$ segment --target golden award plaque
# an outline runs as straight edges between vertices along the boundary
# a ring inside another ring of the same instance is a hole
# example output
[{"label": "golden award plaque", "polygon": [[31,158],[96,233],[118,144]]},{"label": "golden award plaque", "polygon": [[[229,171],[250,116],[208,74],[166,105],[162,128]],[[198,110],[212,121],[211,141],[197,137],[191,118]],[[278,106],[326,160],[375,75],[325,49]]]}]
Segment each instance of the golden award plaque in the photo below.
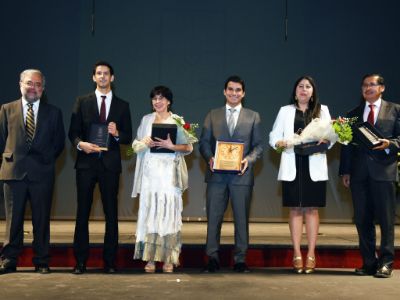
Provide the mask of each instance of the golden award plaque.
[{"label": "golden award plaque", "polygon": [[213,169],[216,171],[238,173],[241,171],[241,162],[243,159],[244,147],[244,143],[239,142],[217,141],[216,144],[215,156]]}]

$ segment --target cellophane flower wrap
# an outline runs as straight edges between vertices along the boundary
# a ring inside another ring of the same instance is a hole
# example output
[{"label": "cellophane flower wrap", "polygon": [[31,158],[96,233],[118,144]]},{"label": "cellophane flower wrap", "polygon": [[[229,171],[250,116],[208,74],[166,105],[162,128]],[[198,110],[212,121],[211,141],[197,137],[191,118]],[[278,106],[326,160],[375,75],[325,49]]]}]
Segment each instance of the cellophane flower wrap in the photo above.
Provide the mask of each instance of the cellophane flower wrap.
[{"label": "cellophane flower wrap", "polygon": [[292,147],[301,144],[323,140],[327,140],[331,143],[339,142],[340,143],[346,145],[351,142],[353,137],[351,125],[356,121],[357,117],[351,118],[338,117],[338,118],[333,120],[329,120],[317,118],[313,119],[299,134],[296,133],[291,139],[287,140],[287,147]]},{"label": "cellophane flower wrap", "polygon": [[195,129],[196,129],[200,126],[196,123],[189,123],[185,122],[184,118],[181,116],[174,114],[172,114],[172,117],[178,126],[183,128],[183,131],[189,144],[193,144],[197,142],[198,142],[198,138],[197,138]]}]

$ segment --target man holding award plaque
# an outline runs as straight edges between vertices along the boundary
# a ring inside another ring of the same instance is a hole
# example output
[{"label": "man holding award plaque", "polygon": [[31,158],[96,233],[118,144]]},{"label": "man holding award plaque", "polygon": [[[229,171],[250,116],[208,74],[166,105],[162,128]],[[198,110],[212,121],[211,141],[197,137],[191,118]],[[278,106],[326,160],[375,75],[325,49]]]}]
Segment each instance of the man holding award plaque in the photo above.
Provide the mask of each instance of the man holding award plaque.
[{"label": "man holding award plaque", "polygon": [[[373,275],[380,278],[387,278],[392,276],[394,257],[394,230],[396,203],[395,183],[398,179],[397,168],[397,154],[400,149],[400,105],[383,100],[382,95],[385,89],[383,77],[378,74],[367,74],[362,81],[362,101],[360,105],[348,113],[348,117],[357,117],[359,122],[353,126],[354,143],[342,147],[340,166],[340,174],[345,187],[350,187],[354,206],[354,217],[359,237],[359,245],[363,261],[363,266],[355,270],[356,275]],[[381,244],[378,258],[376,251],[376,237],[374,219],[379,223],[381,234]]]},{"label": "man holding award plaque", "polygon": [[96,184],[98,182],[102,201],[106,224],[103,255],[105,273],[115,273],[115,261],[118,245],[118,215],[117,198],[119,186],[119,177],[122,169],[120,151],[120,144],[130,144],[132,137],[131,118],[129,104],[125,101],[115,96],[112,90],[111,84],[114,79],[114,72],[112,66],[106,62],[98,62],[94,65],[92,78],[96,86],[96,90],[89,94],[78,98],[74,106],[69,131],[69,138],[72,144],[77,148],[76,173],[77,195],[77,216],[74,239],[74,252],[76,263],[74,274],[81,274],[85,272],[89,249],[89,242],[88,221],[93,200],[93,192]]},{"label": "man holding award plaque", "polygon": [[262,137],[259,114],[249,109],[242,107],[242,101],[245,95],[245,83],[239,76],[231,76],[225,81],[224,94],[227,105],[210,111],[205,119],[199,145],[201,154],[209,166],[206,172],[207,192],[206,190],[207,204],[206,202],[208,224],[207,229],[207,238],[206,253],[208,257],[208,263],[204,271],[213,273],[219,269],[219,253],[221,227],[225,210],[230,198],[234,215],[235,231],[235,241],[234,270],[238,272],[248,272],[249,270],[246,264],[246,257],[249,236],[248,229],[249,208],[254,180],[254,164],[261,155],[263,150]]}]

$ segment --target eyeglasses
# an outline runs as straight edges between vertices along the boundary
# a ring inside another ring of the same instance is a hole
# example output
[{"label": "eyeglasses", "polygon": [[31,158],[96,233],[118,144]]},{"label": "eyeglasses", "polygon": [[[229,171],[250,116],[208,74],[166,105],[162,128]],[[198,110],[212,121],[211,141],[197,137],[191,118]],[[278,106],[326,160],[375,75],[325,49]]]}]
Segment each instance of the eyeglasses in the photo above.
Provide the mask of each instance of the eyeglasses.
[{"label": "eyeglasses", "polygon": [[27,86],[33,88],[33,87],[37,88],[41,88],[43,86],[41,82],[36,82],[28,81],[26,82],[22,82]]},{"label": "eyeglasses", "polygon": [[362,88],[365,89],[379,86],[382,84],[376,83],[371,83],[373,82],[366,84],[362,84]]}]

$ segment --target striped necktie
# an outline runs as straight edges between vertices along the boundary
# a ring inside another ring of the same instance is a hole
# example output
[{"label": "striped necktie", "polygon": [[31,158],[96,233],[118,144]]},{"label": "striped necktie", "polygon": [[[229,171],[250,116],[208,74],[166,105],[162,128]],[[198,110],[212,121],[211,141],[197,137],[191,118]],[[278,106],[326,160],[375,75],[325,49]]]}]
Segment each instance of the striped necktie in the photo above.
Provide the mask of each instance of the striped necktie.
[{"label": "striped necktie", "polygon": [[25,126],[26,132],[26,141],[29,147],[31,146],[33,139],[35,131],[35,119],[33,109],[33,103],[28,103],[28,108],[26,118],[26,122]]}]

